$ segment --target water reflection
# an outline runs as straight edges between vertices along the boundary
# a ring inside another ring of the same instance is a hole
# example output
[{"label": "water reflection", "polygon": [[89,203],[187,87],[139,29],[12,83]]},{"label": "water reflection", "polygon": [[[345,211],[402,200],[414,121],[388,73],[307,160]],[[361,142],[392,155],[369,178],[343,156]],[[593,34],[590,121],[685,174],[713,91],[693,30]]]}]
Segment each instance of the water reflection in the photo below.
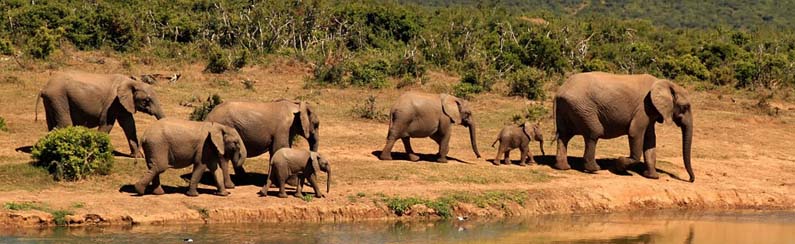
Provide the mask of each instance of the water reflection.
[{"label": "water reflection", "polygon": [[601,243],[792,243],[795,238],[795,212],[642,212],[636,213],[550,216],[544,216],[491,221],[483,220],[420,222],[365,222],[326,224],[231,224],[115,227],[48,228],[28,228],[0,230],[0,243],[160,243],[182,243],[184,239],[190,238],[196,243],[376,243]]}]

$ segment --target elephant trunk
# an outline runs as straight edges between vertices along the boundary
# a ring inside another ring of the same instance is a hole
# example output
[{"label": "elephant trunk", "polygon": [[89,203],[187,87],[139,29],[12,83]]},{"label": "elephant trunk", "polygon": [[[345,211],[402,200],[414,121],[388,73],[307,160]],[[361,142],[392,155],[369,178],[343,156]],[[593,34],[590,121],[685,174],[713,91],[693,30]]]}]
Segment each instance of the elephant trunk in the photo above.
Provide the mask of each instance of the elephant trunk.
[{"label": "elephant trunk", "polygon": [[482,156],[479,153],[477,145],[476,134],[476,127],[474,123],[469,123],[469,127],[468,125],[469,130],[471,145],[474,152],[478,159],[479,158]]},{"label": "elephant trunk", "polygon": [[543,147],[544,142],[545,141],[541,140],[539,142],[540,149],[542,153],[543,156],[546,156],[544,149],[544,145]]},{"label": "elephant trunk", "polygon": [[692,115],[688,113],[684,119],[681,127],[682,133],[682,137],[683,161],[690,178],[689,181],[694,183],[695,176],[692,170],[691,163],[691,151],[693,131],[692,119]]},{"label": "elephant trunk", "polygon": [[326,185],[327,187],[326,192],[328,193],[330,192],[331,172],[331,167],[330,165],[326,167],[327,179]]},{"label": "elephant trunk", "polygon": [[166,117],[161,107],[159,106],[157,106],[156,110],[155,110],[153,115],[155,116],[157,120],[158,120],[162,119]]},{"label": "elephant trunk", "polygon": [[241,145],[239,150],[234,155],[232,159],[232,161],[234,165],[234,167],[239,168],[237,167],[242,167],[247,157],[247,151],[241,140],[240,146]]}]

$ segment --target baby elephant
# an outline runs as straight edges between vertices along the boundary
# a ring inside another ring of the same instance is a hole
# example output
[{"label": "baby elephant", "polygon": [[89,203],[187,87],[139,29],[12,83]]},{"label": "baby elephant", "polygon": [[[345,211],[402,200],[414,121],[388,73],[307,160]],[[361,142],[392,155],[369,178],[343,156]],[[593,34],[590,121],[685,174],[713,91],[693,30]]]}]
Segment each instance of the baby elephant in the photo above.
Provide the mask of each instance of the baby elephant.
[{"label": "baby elephant", "polygon": [[543,155],[545,155],[543,147],[543,137],[538,123],[534,124],[527,122],[521,125],[509,125],[503,128],[492,145],[492,148],[498,141],[500,144],[493,164],[498,165],[500,164],[500,156],[504,154],[503,164],[509,164],[510,162],[509,156],[512,149],[519,148],[521,153],[520,166],[525,166],[528,158],[529,158],[529,163],[534,163],[533,156],[529,149],[529,143],[531,140],[535,140],[539,141],[540,149]]},{"label": "baby elephant", "polygon": [[328,160],[322,155],[318,153],[305,150],[289,148],[282,148],[275,152],[271,159],[268,177],[265,184],[258,195],[267,196],[267,191],[270,187],[272,179],[279,187],[279,192],[278,197],[283,198],[287,197],[285,190],[285,186],[290,178],[297,177],[298,179],[295,196],[302,197],[302,188],[307,178],[314,190],[316,197],[321,198],[325,196],[320,190],[317,183],[317,171],[323,171],[327,173],[326,190],[330,191],[331,171]]},{"label": "baby elephant", "polygon": [[[169,168],[182,168],[193,165],[193,169],[187,196],[198,196],[197,186],[206,168],[214,173],[218,191],[217,195],[225,196],[229,194],[225,189],[235,187],[228,175],[228,163],[230,159],[235,166],[241,166],[246,158],[247,154],[243,141],[235,129],[218,123],[189,121],[168,118],[155,121],[145,133],[142,145],[148,169],[147,173],[134,185],[138,194],[143,195],[146,188],[151,181],[154,194],[159,195],[164,193],[160,183],[160,174]],[[220,165],[221,171],[216,170]]]}]

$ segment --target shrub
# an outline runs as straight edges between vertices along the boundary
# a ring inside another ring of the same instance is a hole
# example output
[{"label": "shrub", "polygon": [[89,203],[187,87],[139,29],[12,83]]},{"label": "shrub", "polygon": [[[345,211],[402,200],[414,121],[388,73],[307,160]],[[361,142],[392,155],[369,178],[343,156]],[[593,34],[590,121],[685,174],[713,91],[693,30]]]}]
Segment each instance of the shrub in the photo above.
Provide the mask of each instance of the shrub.
[{"label": "shrub", "polygon": [[509,77],[510,83],[510,95],[517,96],[521,96],[529,99],[536,100],[544,99],[546,95],[544,89],[544,84],[543,80],[544,74],[541,70],[533,67],[526,67],[515,72]]},{"label": "shrub", "polygon": [[230,63],[228,59],[221,48],[215,46],[210,49],[208,56],[208,63],[204,71],[207,72],[219,74],[229,70],[230,66],[229,63]]},{"label": "shrub", "polygon": [[8,131],[8,129],[4,118],[2,117],[0,117],[0,131]]},{"label": "shrub", "polygon": [[12,44],[8,39],[3,38],[1,39],[0,40],[0,54],[5,55],[13,55],[14,53],[13,45]]},{"label": "shrub", "polygon": [[514,114],[512,117],[512,121],[516,124],[522,124],[525,122],[530,122],[537,121],[541,119],[546,116],[549,112],[547,108],[541,105],[531,105],[526,108],[521,114]]},{"label": "shrub", "polygon": [[350,81],[352,85],[368,87],[378,89],[387,87],[388,84],[386,78],[387,64],[382,61],[373,62],[364,64],[358,64],[353,66]]},{"label": "shrub", "polygon": [[38,30],[33,37],[28,40],[27,52],[33,57],[39,59],[45,59],[56,50],[56,42],[59,37],[59,35],[46,27],[42,26]]},{"label": "shrub", "polygon": [[112,155],[113,149],[110,143],[109,135],[98,131],[79,126],[73,126],[54,130],[38,141],[34,146],[32,150],[32,158],[36,161],[35,165],[46,168],[53,175],[56,180],[64,180],[71,181],[84,179],[91,175],[105,175],[109,174],[113,164],[113,159]]},{"label": "shrub", "polygon": [[383,122],[384,121],[388,121],[389,115],[380,111],[376,106],[376,96],[370,95],[364,102],[363,104],[354,107],[351,111],[356,117],[366,119],[379,121]]},{"label": "shrub", "polygon": [[206,99],[202,104],[194,108],[193,112],[189,116],[189,120],[198,121],[204,121],[209,113],[213,110],[214,107],[223,102],[219,95],[213,94]]},{"label": "shrub", "polygon": [[342,85],[343,83],[344,69],[342,63],[331,63],[325,64],[325,63],[315,67],[311,81],[315,83],[321,84]]},{"label": "shrub", "polygon": [[246,51],[242,51],[238,57],[236,57],[232,63],[232,66],[236,69],[234,70],[239,70],[246,66],[248,62],[249,58],[249,53]]},{"label": "shrub", "polygon": [[466,82],[462,82],[457,84],[453,87],[453,92],[454,96],[461,98],[467,99],[471,98],[473,94],[475,94],[483,92],[483,88],[481,86]]},{"label": "shrub", "polygon": [[424,76],[427,70],[423,59],[419,56],[412,52],[405,55],[396,62],[392,70],[392,74],[396,76],[411,76],[416,78]]}]

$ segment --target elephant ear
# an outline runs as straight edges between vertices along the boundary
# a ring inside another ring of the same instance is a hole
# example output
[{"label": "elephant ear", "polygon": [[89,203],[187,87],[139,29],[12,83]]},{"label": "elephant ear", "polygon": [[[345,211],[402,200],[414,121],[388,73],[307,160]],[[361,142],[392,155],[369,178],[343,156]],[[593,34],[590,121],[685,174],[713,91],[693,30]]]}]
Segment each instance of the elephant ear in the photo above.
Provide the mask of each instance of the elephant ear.
[{"label": "elephant ear", "polygon": [[533,129],[533,125],[529,122],[525,122],[521,127],[526,137],[531,141],[533,140],[534,134]]},{"label": "elephant ear", "polygon": [[321,171],[318,160],[318,153],[314,152],[310,152],[310,156],[311,164],[313,168],[313,172],[317,173],[317,172]]},{"label": "elephant ear", "polygon": [[121,81],[117,87],[116,94],[118,99],[121,104],[127,111],[131,113],[135,113],[136,111],[135,107],[134,98],[135,87],[132,83],[132,81]]},{"label": "elephant ear", "polygon": [[300,120],[304,136],[308,137],[310,133],[311,133],[313,128],[311,123],[310,118],[311,109],[307,102],[300,102],[299,105]]},{"label": "elephant ear", "polygon": [[672,91],[672,87],[670,81],[664,80],[658,80],[653,83],[650,93],[651,101],[653,105],[661,115],[663,119],[663,121],[657,121],[661,123],[665,121],[670,121],[673,115],[674,105],[674,100]]},{"label": "elephant ear", "polygon": [[216,148],[218,151],[219,155],[224,155],[225,153],[225,147],[223,130],[221,126],[217,124],[213,123],[211,124],[209,131],[209,136],[213,144]]},{"label": "elephant ear", "polygon": [[461,122],[460,107],[459,109],[460,103],[456,97],[445,94],[441,94],[441,98],[443,113],[449,117],[455,124],[460,124]]}]

